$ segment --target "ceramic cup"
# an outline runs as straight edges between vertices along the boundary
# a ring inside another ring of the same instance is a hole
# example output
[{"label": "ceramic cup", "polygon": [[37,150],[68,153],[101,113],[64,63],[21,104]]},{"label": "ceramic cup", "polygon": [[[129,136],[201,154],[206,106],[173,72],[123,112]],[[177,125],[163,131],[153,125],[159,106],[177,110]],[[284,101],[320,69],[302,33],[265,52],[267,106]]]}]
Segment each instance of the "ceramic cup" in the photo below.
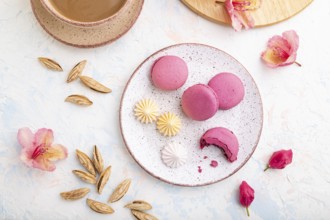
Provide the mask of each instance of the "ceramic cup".
[{"label": "ceramic cup", "polygon": [[[54,3],[54,0],[40,0],[43,6],[55,17],[61,20],[66,23],[70,24],[74,26],[83,27],[95,27],[106,23],[118,15],[130,0],[117,0],[117,2],[114,9],[108,9],[113,11],[109,14],[109,16],[100,15],[102,18],[95,20],[95,19],[91,21],[82,21],[78,19],[74,19],[69,16],[67,16],[56,7]],[[79,0],[65,0],[68,2],[74,2],[75,4],[79,4]],[[107,8],[108,7],[113,3],[109,4],[104,3],[104,8],[102,5],[102,10]],[[92,14],[97,15],[98,11],[97,11]],[[95,6],[91,6],[89,7],[93,7]]]}]

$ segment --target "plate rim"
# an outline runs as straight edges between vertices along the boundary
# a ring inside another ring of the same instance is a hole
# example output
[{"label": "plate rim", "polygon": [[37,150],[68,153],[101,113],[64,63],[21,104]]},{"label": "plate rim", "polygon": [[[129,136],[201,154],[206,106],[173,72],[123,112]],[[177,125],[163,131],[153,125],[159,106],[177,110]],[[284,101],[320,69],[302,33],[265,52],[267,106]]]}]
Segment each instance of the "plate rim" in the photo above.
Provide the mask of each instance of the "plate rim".
[{"label": "plate rim", "polygon": [[[191,187],[196,187],[205,186],[220,182],[228,178],[240,170],[250,159],[254,153],[259,143],[262,131],[263,130],[264,112],[262,99],[260,91],[254,79],[250,73],[241,62],[240,62],[235,58],[226,52],[213,46],[205,44],[199,43],[180,43],[165,47],[153,53],[142,61],[138,66],[133,72],[126,84],[122,94],[120,102],[119,115],[120,132],[126,148],[131,156],[140,167],[150,175],[155,178],[162,181],[172,185],[178,186]],[[125,136],[123,132],[122,117],[123,100],[126,93],[127,89],[135,75],[136,75],[141,66],[143,65],[155,55],[165,50],[176,47],[185,46],[190,46],[188,45],[201,46],[207,47],[224,53],[233,59],[237,62],[241,64],[251,78],[255,85],[260,98],[261,110],[261,128],[258,134],[257,142],[253,147],[251,152],[243,162],[240,166],[239,166],[232,172],[226,176],[220,179],[199,184],[185,184],[175,183],[161,177],[151,172],[144,166],[138,160],[131,151],[127,144]]]}]

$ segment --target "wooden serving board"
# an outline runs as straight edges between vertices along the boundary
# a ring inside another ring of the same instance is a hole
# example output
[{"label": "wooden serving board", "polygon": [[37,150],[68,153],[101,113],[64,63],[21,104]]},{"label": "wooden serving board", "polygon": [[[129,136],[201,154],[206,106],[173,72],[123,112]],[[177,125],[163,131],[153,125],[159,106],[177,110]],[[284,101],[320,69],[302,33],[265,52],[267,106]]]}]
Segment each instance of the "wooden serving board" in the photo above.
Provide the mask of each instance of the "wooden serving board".
[{"label": "wooden serving board", "polygon": [[[254,18],[256,27],[271,25],[280,22],[289,18],[295,15],[301,11],[309,5],[313,0],[262,0],[261,7],[251,13]],[[230,18],[225,9],[224,5],[215,3],[215,0],[181,0],[184,4],[188,6],[191,10],[203,17],[217,23],[221,23],[230,24],[231,22]]]}]

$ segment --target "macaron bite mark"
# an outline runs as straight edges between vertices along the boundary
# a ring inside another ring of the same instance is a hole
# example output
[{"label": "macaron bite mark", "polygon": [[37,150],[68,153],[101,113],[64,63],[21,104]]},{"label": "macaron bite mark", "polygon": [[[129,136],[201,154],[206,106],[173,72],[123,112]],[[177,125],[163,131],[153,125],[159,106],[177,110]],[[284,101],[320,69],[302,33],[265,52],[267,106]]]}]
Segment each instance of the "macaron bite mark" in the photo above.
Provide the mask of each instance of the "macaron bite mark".
[{"label": "macaron bite mark", "polygon": [[208,146],[213,145],[223,150],[224,154],[229,162],[233,162],[238,159],[237,158],[238,153],[239,149],[239,144],[237,138],[232,131],[222,127],[217,127],[210,129],[204,133],[200,140],[200,148],[203,149],[203,148]]}]

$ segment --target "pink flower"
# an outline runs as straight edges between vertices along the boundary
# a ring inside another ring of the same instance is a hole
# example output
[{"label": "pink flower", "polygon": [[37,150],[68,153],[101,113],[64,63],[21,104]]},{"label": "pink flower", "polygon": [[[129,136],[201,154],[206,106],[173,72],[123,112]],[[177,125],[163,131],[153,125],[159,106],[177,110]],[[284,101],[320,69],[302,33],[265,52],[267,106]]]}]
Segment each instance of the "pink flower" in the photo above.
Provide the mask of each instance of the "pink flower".
[{"label": "pink flower", "polygon": [[289,65],[293,63],[295,63],[301,66],[300,64],[296,62],[297,51],[299,46],[299,37],[295,31],[294,30],[290,30],[282,33],[282,36],[276,35],[269,39],[267,46],[267,48],[261,55],[262,60],[266,63],[269,67],[274,68],[281,66]]},{"label": "pink flower", "polygon": [[[260,7],[261,1],[262,0],[226,0],[225,3],[225,7],[231,19],[232,25],[235,31],[240,31],[243,27],[246,29],[253,28],[254,26],[254,20],[249,11],[254,10]],[[217,1],[218,3],[221,1]]]},{"label": "pink flower", "polygon": [[46,171],[54,171],[56,168],[52,162],[58,160],[63,159],[67,157],[67,150],[64,146],[57,144],[52,145],[53,139],[53,130],[44,128],[38,130],[34,135],[29,128],[22,128],[18,130],[17,138],[19,143],[22,147],[20,158],[25,164],[31,167],[40,169]]},{"label": "pink flower", "polygon": [[240,191],[239,196],[240,202],[242,206],[246,207],[247,215],[250,216],[248,208],[250,206],[254,199],[254,192],[253,188],[252,188],[248,185],[246,181],[242,181],[242,182],[239,188]]},{"label": "pink flower", "polygon": [[286,166],[292,162],[293,153],[291,149],[289,150],[282,150],[274,152],[271,157],[269,161],[267,166],[264,171],[268,170],[269,168],[276,169],[282,169],[286,167]]}]

